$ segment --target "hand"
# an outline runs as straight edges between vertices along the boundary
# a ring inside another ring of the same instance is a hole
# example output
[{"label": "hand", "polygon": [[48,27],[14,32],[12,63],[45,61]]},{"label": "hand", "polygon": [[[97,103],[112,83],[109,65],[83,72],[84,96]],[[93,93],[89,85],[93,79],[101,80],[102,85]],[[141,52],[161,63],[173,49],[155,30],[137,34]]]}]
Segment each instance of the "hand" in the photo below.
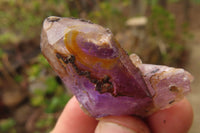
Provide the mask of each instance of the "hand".
[{"label": "hand", "polygon": [[132,116],[110,116],[102,118],[99,121],[86,115],[81,109],[75,97],[73,97],[68,103],[65,108],[60,117],[55,127],[51,133],[151,133],[187,133],[192,123],[193,117],[193,113],[192,108],[188,101],[184,99],[170,108],[163,110],[157,112],[150,116],[144,120],[139,119],[139,118]]}]

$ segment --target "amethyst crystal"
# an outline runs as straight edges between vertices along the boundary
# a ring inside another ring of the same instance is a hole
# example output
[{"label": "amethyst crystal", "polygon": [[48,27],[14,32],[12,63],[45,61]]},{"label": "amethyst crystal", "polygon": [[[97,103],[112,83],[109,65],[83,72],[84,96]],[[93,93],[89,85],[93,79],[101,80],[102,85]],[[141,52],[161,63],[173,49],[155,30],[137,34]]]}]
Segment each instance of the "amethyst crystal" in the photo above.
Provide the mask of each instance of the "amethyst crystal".
[{"label": "amethyst crystal", "polygon": [[128,115],[132,114],[144,117],[156,111],[157,110],[165,108],[183,98],[190,90],[190,84],[192,77],[190,74],[182,69],[177,69],[165,66],[142,64],[141,61],[137,55],[133,54],[129,57],[116,40],[110,30],[98,25],[85,20],[70,18],[62,18],[53,16],[46,19],[43,24],[41,39],[41,48],[42,52],[52,67],[57,73],[66,85],[73,93],[75,95],[84,111],[95,118],[111,115]]}]

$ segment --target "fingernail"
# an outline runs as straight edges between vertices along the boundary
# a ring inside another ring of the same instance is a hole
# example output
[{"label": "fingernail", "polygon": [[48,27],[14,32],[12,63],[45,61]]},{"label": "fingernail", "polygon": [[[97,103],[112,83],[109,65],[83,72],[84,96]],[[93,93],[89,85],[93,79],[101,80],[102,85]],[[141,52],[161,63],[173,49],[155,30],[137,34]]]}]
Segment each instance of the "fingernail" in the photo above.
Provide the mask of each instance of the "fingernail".
[{"label": "fingernail", "polygon": [[95,132],[96,133],[137,133],[132,130],[128,128],[118,124],[109,122],[101,121],[100,121],[97,126]]}]

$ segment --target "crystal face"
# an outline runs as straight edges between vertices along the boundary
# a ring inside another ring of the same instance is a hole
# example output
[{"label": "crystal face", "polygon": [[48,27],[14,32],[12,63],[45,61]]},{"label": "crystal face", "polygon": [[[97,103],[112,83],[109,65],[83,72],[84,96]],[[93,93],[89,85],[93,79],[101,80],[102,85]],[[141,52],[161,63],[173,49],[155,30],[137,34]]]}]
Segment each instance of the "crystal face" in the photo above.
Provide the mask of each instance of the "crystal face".
[{"label": "crystal face", "polygon": [[180,100],[190,91],[190,83],[193,78],[186,70],[164,66],[147,64],[143,64],[137,55],[133,54],[129,57],[114,37],[110,30],[102,27],[102,26],[84,20],[71,18],[63,18],[51,16],[44,20],[41,38],[41,50],[43,54],[64,83],[73,93],[76,97],[84,111],[88,114],[96,118],[111,115],[129,115],[131,114],[143,117],[147,116],[160,109],[166,108]]}]

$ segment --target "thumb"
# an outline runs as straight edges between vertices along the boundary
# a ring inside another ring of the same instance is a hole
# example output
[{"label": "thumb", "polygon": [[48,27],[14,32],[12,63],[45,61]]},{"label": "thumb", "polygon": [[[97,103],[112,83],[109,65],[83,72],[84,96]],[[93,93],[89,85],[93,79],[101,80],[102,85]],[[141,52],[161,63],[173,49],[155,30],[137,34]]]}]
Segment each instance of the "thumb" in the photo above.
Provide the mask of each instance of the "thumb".
[{"label": "thumb", "polygon": [[139,119],[135,117],[129,116],[111,116],[107,117],[101,118],[96,128],[95,133],[150,133],[150,132],[147,126],[144,122]]}]

